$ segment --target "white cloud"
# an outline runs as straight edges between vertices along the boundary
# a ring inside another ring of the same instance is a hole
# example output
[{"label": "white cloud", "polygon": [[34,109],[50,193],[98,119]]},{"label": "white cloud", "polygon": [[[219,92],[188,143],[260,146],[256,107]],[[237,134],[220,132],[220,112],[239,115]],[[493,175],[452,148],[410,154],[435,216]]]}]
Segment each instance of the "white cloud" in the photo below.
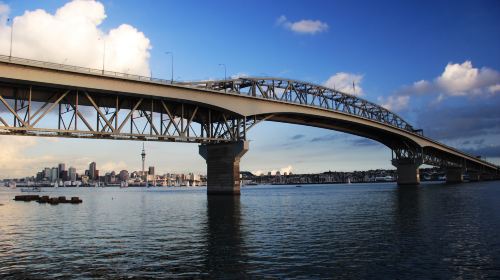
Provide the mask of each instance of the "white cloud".
[{"label": "white cloud", "polygon": [[[123,72],[149,76],[149,51],[151,47],[149,39],[141,32],[129,24],[123,24],[106,32],[99,28],[100,24],[106,19],[105,9],[102,3],[95,1],[74,0],[64,5],[53,14],[40,9],[32,11],[26,11],[23,15],[15,17],[13,21],[14,28],[13,32],[12,55],[19,57],[81,66],[102,69],[104,49],[105,49],[105,70]],[[10,38],[11,26],[7,24],[9,9],[6,5],[0,4],[0,52],[8,55],[10,48]]]},{"label": "white cloud", "polygon": [[231,79],[235,79],[249,77],[249,75],[248,74],[243,72],[238,72],[240,73],[236,73],[236,74],[231,76]]},{"label": "white cloud", "polygon": [[492,93],[500,92],[500,84],[494,84],[496,85],[489,86],[488,89],[489,92]]},{"label": "white cloud", "polygon": [[280,169],[280,173],[283,174],[286,172],[288,175],[293,169],[292,165],[289,165]]},{"label": "white cloud", "polygon": [[[362,89],[361,84],[363,77],[362,75],[352,74],[351,73],[339,72],[329,78],[324,84],[324,86],[330,88],[346,93],[354,95],[361,96],[364,94]],[[353,86],[354,83],[354,88]]]},{"label": "white cloud", "polygon": [[319,33],[327,31],[329,27],[327,23],[322,22],[318,20],[311,20],[307,19],[294,22],[289,21],[283,14],[277,19],[276,24],[297,33],[302,34],[309,34],[313,35]]},{"label": "white cloud", "polygon": [[395,111],[400,111],[406,109],[409,103],[410,97],[411,96],[405,95],[401,95],[397,96],[389,96],[385,98],[384,97],[380,97],[378,98],[378,102],[380,105],[388,110]]},{"label": "white cloud", "polygon": [[104,175],[107,172],[116,171],[114,172],[119,172],[122,170],[126,170],[127,168],[127,164],[123,161],[115,162],[111,161],[107,161],[109,162],[106,162],[99,167],[99,165],[97,169],[101,170],[100,171],[100,175]]},{"label": "white cloud", "polygon": [[432,81],[423,80],[416,82],[411,86],[403,87],[398,93],[402,95],[425,94],[436,93],[437,97],[435,101],[439,102],[447,97],[464,96],[482,96],[496,93],[500,91],[500,72],[486,67],[480,68],[474,68],[471,61],[466,61],[460,64],[458,63],[448,63],[441,75],[437,77]]},{"label": "white cloud", "polygon": [[[282,176],[285,172],[288,174],[290,174],[291,171],[292,173],[293,167],[292,165],[288,165],[288,166],[280,168],[279,171]],[[252,175],[253,174],[257,176],[263,175],[267,175],[269,173],[262,170],[255,170],[257,171],[252,171]],[[270,171],[272,175],[275,175],[278,171],[278,169],[273,169]]]},{"label": "white cloud", "polygon": [[25,176],[28,174],[32,174],[36,173],[36,167],[43,166],[48,162],[53,162],[56,160],[51,156],[46,156],[38,157],[28,156],[25,154],[26,150],[34,147],[37,145],[37,141],[34,137],[12,136],[0,136],[0,146],[2,150],[0,154],[0,178],[15,178]]},{"label": "white cloud", "polygon": [[486,67],[480,68],[474,68],[471,61],[466,61],[460,64],[458,63],[448,63],[442,73],[432,81],[422,80],[415,82],[412,85],[403,87],[391,96],[378,98],[379,103],[384,107],[390,110],[399,111],[403,110],[409,106],[410,96],[430,94],[437,94],[431,104],[435,105],[449,97],[453,97],[466,96],[470,97],[481,96],[488,96],[500,92],[500,72]]}]

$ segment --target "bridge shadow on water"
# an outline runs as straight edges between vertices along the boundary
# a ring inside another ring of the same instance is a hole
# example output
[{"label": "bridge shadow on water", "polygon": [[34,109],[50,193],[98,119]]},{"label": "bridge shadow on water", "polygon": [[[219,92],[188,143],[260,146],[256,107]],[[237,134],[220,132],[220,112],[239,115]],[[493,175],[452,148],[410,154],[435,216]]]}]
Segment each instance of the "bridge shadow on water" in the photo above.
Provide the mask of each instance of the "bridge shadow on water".
[{"label": "bridge shadow on water", "polygon": [[206,251],[205,262],[206,266],[205,271],[209,274],[209,278],[216,279],[226,278],[237,279],[244,278],[247,271],[246,267],[247,263],[244,250],[241,223],[240,196],[235,196],[216,195],[214,196],[207,196],[207,200]]}]

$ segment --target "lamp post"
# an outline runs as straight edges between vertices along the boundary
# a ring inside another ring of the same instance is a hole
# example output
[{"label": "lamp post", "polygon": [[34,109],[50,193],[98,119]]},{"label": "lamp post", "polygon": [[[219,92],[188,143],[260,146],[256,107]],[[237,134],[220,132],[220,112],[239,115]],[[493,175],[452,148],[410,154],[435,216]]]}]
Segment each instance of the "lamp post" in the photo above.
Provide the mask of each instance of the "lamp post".
[{"label": "lamp post", "polygon": [[9,21],[13,22],[11,24],[10,43],[9,60],[10,62],[11,60],[12,54],[12,50],[13,34],[14,24],[14,20],[10,18],[7,19],[8,23]]},{"label": "lamp post", "polygon": [[105,67],[105,61],[106,45],[106,41],[104,37],[99,37],[98,41],[99,40],[103,39],[103,51],[102,68],[102,75],[104,75]]},{"label": "lamp post", "polygon": [[223,66],[224,68],[224,89],[226,93],[226,87],[227,75],[227,71],[226,64],[221,63],[220,65],[219,63],[219,66]]},{"label": "lamp post", "polygon": [[174,74],[174,56],[173,52],[169,51],[168,51],[164,53],[166,54],[170,54],[171,56],[171,84],[173,84],[174,78],[173,80]]}]

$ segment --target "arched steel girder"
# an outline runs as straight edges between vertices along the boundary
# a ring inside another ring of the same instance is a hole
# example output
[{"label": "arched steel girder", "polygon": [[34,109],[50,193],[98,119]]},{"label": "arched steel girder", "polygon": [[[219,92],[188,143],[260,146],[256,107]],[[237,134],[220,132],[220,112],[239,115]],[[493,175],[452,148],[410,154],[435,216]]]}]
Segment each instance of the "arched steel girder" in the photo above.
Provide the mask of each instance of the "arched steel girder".
[{"label": "arched steel girder", "polygon": [[182,85],[188,85],[193,87],[239,94],[292,103],[317,107],[371,120],[379,122],[405,130],[414,133],[421,133],[421,130],[416,130],[407,122],[399,116],[381,106],[358,97],[333,89],[318,85],[289,79],[273,78],[243,77],[241,78],[226,80],[179,83]]}]

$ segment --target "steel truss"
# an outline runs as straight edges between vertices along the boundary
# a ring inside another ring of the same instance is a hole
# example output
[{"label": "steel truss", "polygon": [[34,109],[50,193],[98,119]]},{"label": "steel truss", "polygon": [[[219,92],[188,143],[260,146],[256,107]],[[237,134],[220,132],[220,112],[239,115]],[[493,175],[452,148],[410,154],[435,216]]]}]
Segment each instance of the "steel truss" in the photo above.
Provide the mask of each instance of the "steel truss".
[{"label": "steel truss", "polygon": [[256,78],[244,77],[235,79],[219,81],[210,81],[183,83],[180,84],[218,91],[240,94],[286,102],[312,106],[356,116],[379,122],[399,128],[414,133],[422,135],[422,130],[416,130],[408,123],[396,114],[376,104],[355,96],[344,93],[337,90],[299,81],[270,78]]},{"label": "steel truss", "polygon": [[136,140],[209,143],[226,142],[245,140],[247,131],[263,119],[248,118],[231,113],[186,102],[155,98],[149,98],[97,92],[91,92],[79,89],[66,89],[62,90],[32,86],[23,87],[8,85],[0,85],[0,134],[87,138]]},{"label": "steel truss", "polygon": [[[468,172],[486,172],[484,166],[470,160],[447,153],[442,152],[438,150],[430,148],[422,148],[404,141],[393,146],[392,151],[392,161],[394,165],[396,165],[401,162],[406,163],[412,163],[418,165],[425,164],[439,167],[447,169],[452,168],[458,168]],[[487,170],[492,172],[495,170]]]}]

